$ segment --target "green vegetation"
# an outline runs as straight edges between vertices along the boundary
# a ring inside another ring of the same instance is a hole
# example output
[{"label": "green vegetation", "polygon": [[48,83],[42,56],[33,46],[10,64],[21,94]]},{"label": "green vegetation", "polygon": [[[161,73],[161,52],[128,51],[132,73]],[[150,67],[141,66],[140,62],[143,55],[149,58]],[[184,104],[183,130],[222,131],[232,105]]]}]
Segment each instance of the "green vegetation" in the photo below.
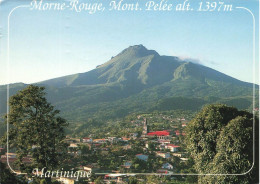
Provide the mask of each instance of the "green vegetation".
[{"label": "green vegetation", "polygon": [[[10,125],[10,133],[9,137],[11,145],[18,154],[18,164],[20,170],[30,173],[33,167],[53,169],[59,165],[61,161],[66,162],[62,167],[67,169],[89,164],[97,165],[102,172],[115,171],[135,173],[140,172],[157,172],[167,162],[173,166],[172,172],[179,173],[243,173],[250,169],[252,162],[252,114],[248,113],[253,111],[252,84],[240,81],[207,67],[189,62],[183,61],[176,57],[160,56],[157,52],[138,45],[126,49],[106,63],[89,72],[62,77],[38,83],[39,87],[20,83],[10,85],[10,112],[8,118]],[[192,176],[186,177],[178,176],[171,178],[170,176],[160,177],[151,176],[129,177],[129,183],[198,183],[249,183],[254,180],[255,169],[250,174],[243,176],[225,176],[221,177],[205,176],[199,178]],[[182,159],[172,154],[168,160],[155,154],[158,150],[166,152],[170,150],[159,147],[159,141],[152,137],[145,138],[141,137],[143,117],[149,121],[149,131],[165,130],[180,131],[180,136],[172,136],[169,143],[179,145]],[[117,142],[85,143],[73,142],[72,137],[76,138],[90,137],[96,139],[115,137],[121,140]],[[6,86],[0,86],[0,99],[4,99],[0,105],[0,114],[6,113]],[[5,122],[0,120],[0,136],[6,132]],[[25,164],[21,161],[28,155],[32,157],[32,165]],[[144,154],[149,156],[146,162],[137,158],[135,154]],[[75,144],[67,150],[67,145],[64,141],[65,133],[71,137],[65,141]],[[92,181],[99,183],[103,182],[101,177],[93,176]],[[132,166],[128,169],[122,165],[127,161],[131,161]],[[187,133],[187,144],[184,143],[184,137],[181,133]],[[233,107],[228,107],[224,105],[207,105],[217,103],[225,104]],[[5,172],[4,178],[9,178],[10,173]],[[183,127],[182,123],[188,124],[187,130]],[[70,157],[63,157],[68,150]],[[34,181],[43,183],[48,182],[44,180]],[[258,108],[258,99],[254,104]],[[256,85],[256,95],[259,89]],[[191,153],[191,159],[189,154],[187,150]],[[148,148],[144,147],[148,143]],[[63,119],[60,115],[68,120]],[[128,138],[126,142],[124,138]]]},{"label": "green vegetation", "polygon": [[[8,117],[11,126],[10,131],[10,143],[15,148],[18,155],[19,166],[21,170],[30,173],[33,167],[41,168],[45,167],[51,170],[58,166],[63,158],[66,163],[61,166],[65,169],[76,168],[80,165],[94,164],[101,173],[116,171],[123,173],[155,173],[162,169],[163,164],[168,163],[173,167],[169,172],[176,173],[239,173],[247,172],[252,164],[252,114],[245,111],[240,111],[235,108],[222,105],[210,105],[206,106],[196,115],[196,105],[204,106],[204,103],[212,100],[220,100],[213,97],[201,99],[197,98],[192,101],[195,105],[188,110],[172,109],[167,107],[175,103],[181,105],[189,102],[186,97],[179,98],[173,97],[166,100],[159,101],[158,104],[162,104],[166,111],[160,111],[163,109],[157,109],[152,112],[146,113],[135,113],[116,120],[89,119],[87,123],[75,123],[75,129],[70,132],[74,137],[81,137],[89,136],[93,139],[98,139],[112,137],[116,137],[117,141],[113,142],[108,141],[101,143],[76,143],[77,147],[71,147],[67,150],[67,145],[64,141],[64,129],[67,124],[65,120],[58,116],[59,112],[46,100],[45,96],[44,87],[39,87],[31,85],[10,98],[10,112]],[[128,178],[130,183],[167,183],[171,184],[178,183],[212,183],[216,182],[225,183],[249,183],[255,180],[256,170],[254,169],[250,174],[243,176],[221,176],[217,177],[209,176],[189,176],[185,177],[179,176],[172,178],[168,176],[159,177],[155,176],[140,176]],[[181,154],[184,159],[172,154],[168,159],[157,155],[158,150],[166,153],[171,151],[168,149],[158,147],[161,146],[156,137],[141,138],[142,128],[144,119],[148,120],[150,131],[166,130],[177,131],[182,135],[170,137],[170,143],[181,146],[177,153]],[[32,156],[33,160],[31,165],[22,163],[22,159],[28,155]],[[103,183],[103,178],[93,175],[91,180],[97,183]],[[148,156],[147,162],[136,157],[137,154],[143,154]],[[50,180],[36,178],[33,182],[50,183]],[[184,131],[187,135],[185,145],[182,133]],[[126,162],[130,162],[132,166],[128,167],[123,166]],[[125,141],[121,139],[123,137],[132,138]],[[70,143],[74,140],[69,138],[66,141]],[[64,157],[67,151],[70,156]],[[188,128],[183,128],[183,124],[188,126]],[[134,138],[133,133],[137,134]]]},{"label": "green vegetation", "polygon": [[26,182],[21,179],[19,179],[14,175],[16,174],[10,173],[12,172],[8,169],[7,169],[5,164],[1,162],[0,163],[0,183],[7,184],[25,184]]},{"label": "green vegetation", "polygon": [[[64,129],[67,125],[66,121],[59,116],[59,111],[54,109],[52,105],[48,103],[45,97],[44,87],[40,87],[31,85],[10,98],[10,113],[5,116],[6,120],[10,124],[9,135],[9,145],[15,148],[17,155],[19,168],[24,172],[31,173],[33,168],[45,168],[51,170],[57,168],[63,159],[65,154],[67,151],[66,143],[64,141],[65,136]],[[32,157],[32,163],[29,165],[24,164],[23,159],[29,155]],[[4,139],[6,139],[5,135]]]},{"label": "green vegetation", "polygon": [[253,165],[253,116],[251,113],[244,111],[240,111],[235,108],[222,105],[209,105],[204,107],[188,125],[186,132],[187,133],[186,140],[187,148],[195,162],[194,166],[197,172],[203,174],[241,174],[249,172],[247,175],[219,176],[199,176],[199,183],[239,183],[248,184],[256,182],[258,178],[257,170],[255,167],[251,172],[250,170]]},{"label": "green vegetation", "polygon": [[[153,112],[155,110],[161,111],[176,110],[187,110],[198,111],[203,105],[211,103],[221,103],[252,111],[252,84],[240,81],[207,67],[189,62],[183,61],[176,57],[160,56],[156,51],[148,50],[143,45],[137,45],[128,48],[104,64],[88,72],[62,77],[41,82],[37,84],[46,87],[47,99],[61,111],[61,115],[71,123],[80,122],[86,122],[89,118],[105,120],[121,118],[136,112],[141,113]],[[0,105],[0,114],[6,113],[6,107],[5,103],[6,95],[6,86],[0,86],[0,98],[4,100]],[[26,84],[10,84],[10,96],[16,93],[17,91],[26,87]],[[258,90],[258,86],[256,86],[256,95]]]},{"label": "green vegetation", "polygon": [[[174,110],[172,111],[154,111],[150,113],[143,113],[145,114],[139,113],[140,114],[135,113],[128,115],[123,118],[118,118],[115,120],[90,119],[87,121],[70,124],[66,134],[70,134],[73,137],[85,137],[91,134],[95,138],[103,138],[107,136],[121,137],[123,136],[128,137],[130,133],[136,132],[141,136],[142,128],[141,121],[139,122],[139,126],[137,126],[133,123],[131,121],[135,120],[138,115],[145,117],[149,120],[150,131],[169,129],[173,128],[173,125],[180,121],[175,118],[178,117],[184,118],[187,120],[191,120],[195,116],[196,112],[180,110]],[[168,119],[164,119],[163,116],[167,116],[172,117]]]}]

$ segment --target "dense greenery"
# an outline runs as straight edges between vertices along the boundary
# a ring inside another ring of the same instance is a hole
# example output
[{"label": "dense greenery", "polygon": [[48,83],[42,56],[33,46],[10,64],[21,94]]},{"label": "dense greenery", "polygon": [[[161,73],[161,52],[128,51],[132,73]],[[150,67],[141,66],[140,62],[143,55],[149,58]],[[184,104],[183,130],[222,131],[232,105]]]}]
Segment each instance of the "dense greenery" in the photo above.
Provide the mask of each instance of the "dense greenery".
[{"label": "dense greenery", "polygon": [[[204,108],[193,120],[188,127],[187,146],[193,158],[183,163],[176,157],[166,160],[155,156],[156,146],[150,142],[148,151],[143,149],[145,142],[137,140],[130,140],[131,150],[121,149],[125,146],[122,142],[115,145],[101,144],[102,151],[82,145],[74,150],[70,150],[70,154],[74,155],[79,149],[83,156],[73,158],[66,167],[75,167],[79,164],[98,162],[99,166],[112,170],[126,171],[121,165],[127,160],[132,160],[133,167],[126,172],[155,172],[166,161],[174,165],[174,171],[178,173],[242,173],[248,170],[252,163],[252,135],[252,114],[222,105],[215,105],[203,107],[207,104],[222,103],[245,110],[253,111],[252,84],[242,82],[226,75],[204,66],[180,60],[176,57],[160,56],[156,51],[148,50],[141,45],[137,45],[126,49],[106,63],[89,72],[67,76],[38,83],[40,87],[22,84],[10,84],[10,112],[8,116],[10,124],[10,143],[15,147],[18,154],[20,169],[30,172],[32,167],[54,169],[59,163],[66,150],[66,145],[63,141],[65,134],[64,129],[67,125],[66,121],[59,116],[59,112],[49,102],[62,111],[60,114],[70,122],[70,127],[66,129],[66,133],[76,137],[90,136],[94,138],[103,138],[111,136],[120,137],[129,137],[131,133],[137,133],[139,137],[143,128],[130,123],[141,113],[143,117],[150,118],[150,130],[162,130],[169,129],[182,131],[182,123],[175,118],[192,119],[197,112]],[[230,177],[226,176],[220,177],[205,176],[199,178],[199,183],[229,183],[233,181],[245,183],[253,181],[253,173],[239,177]],[[136,179],[130,178],[130,183],[176,183],[168,177],[162,178],[147,176]],[[194,183],[198,178],[190,176],[185,178],[179,177],[177,183]],[[22,159],[28,155],[32,155],[34,161],[30,167],[22,163]],[[180,144],[183,152],[186,147],[183,143],[183,136],[178,136],[170,142]],[[147,162],[139,160],[134,156],[138,153],[149,154],[149,158]],[[5,102],[6,96],[6,86],[0,86],[0,99]],[[7,130],[4,122],[0,120],[0,136]],[[0,103],[0,115],[6,112],[6,103],[5,103]],[[102,182],[100,178],[95,178],[96,183]],[[164,119],[165,114],[171,118]],[[258,101],[254,102],[257,107]]]},{"label": "dense greenery", "polygon": [[[207,67],[189,62],[183,61],[176,57],[160,56],[157,52],[147,49],[141,45],[136,45],[128,48],[104,64],[89,72],[62,77],[38,83],[38,85],[45,86],[47,93],[47,99],[59,109],[61,110],[62,116],[71,122],[86,121],[90,118],[101,119],[115,119],[136,112],[150,112],[156,110],[160,111],[181,109],[184,110],[198,110],[205,104],[218,102],[235,106],[241,109],[248,109],[252,110],[252,84],[247,83],[240,81]],[[10,87],[10,96],[26,86],[25,84],[12,84]],[[0,86],[0,97],[4,102],[6,99],[6,86]],[[0,114],[5,113],[6,107],[5,103],[0,103]],[[256,88],[258,92],[258,86]]]},{"label": "dense greenery", "polygon": [[[252,114],[245,111],[240,111],[235,108],[222,105],[210,105],[205,107],[194,117],[196,111],[172,110],[165,111],[155,110],[151,113],[137,114],[134,113],[116,121],[105,121],[94,119],[89,119],[87,123],[75,127],[74,135],[82,137],[91,135],[94,138],[104,138],[109,136],[122,137],[127,137],[134,132],[140,135],[142,130],[142,119],[147,118],[149,122],[149,127],[151,131],[169,129],[182,131],[182,123],[179,118],[188,120],[193,119],[185,130],[187,134],[187,145],[184,145],[182,136],[177,137],[170,142],[181,145],[181,150],[185,151],[186,147],[191,153],[192,159],[183,162],[176,156],[166,159],[156,156],[155,151],[159,151],[152,139],[148,139],[149,145],[147,150],[143,149],[146,141],[137,139],[132,139],[127,143],[120,142],[115,144],[109,143],[102,144],[99,149],[80,143],[78,148],[73,148],[69,149],[71,155],[68,164],[61,166],[65,168],[75,168],[79,165],[86,165],[90,163],[97,163],[101,169],[103,168],[105,172],[119,169],[121,173],[150,173],[157,172],[158,168],[161,168],[162,164],[167,162],[174,166],[173,173],[228,173],[232,172],[237,173],[242,173],[248,171],[252,163],[252,135]],[[63,157],[53,152],[53,148],[57,149],[61,153],[66,150],[66,146],[62,141],[64,137],[64,128],[66,121],[58,116],[58,111],[54,110],[54,107],[48,103],[45,97],[44,88],[31,85],[19,92],[10,99],[10,109],[9,120],[11,125],[10,138],[17,150],[19,158],[31,154],[35,159],[34,166],[54,168],[59,162],[58,156]],[[159,177],[151,176],[132,178],[129,179],[131,183],[145,183],[149,182],[160,183],[212,183],[216,182],[221,183],[249,183],[254,180],[254,172],[244,176],[222,176],[218,177],[208,176],[199,177],[199,182],[196,176],[181,177],[177,175],[175,179],[168,177]],[[137,153],[146,154],[150,156],[147,162],[135,158]],[[127,169],[122,166],[125,161],[131,161],[132,167]],[[101,177],[95,177],[94,181],[103,183]],[[19,159],[21,169],[27,168]],[[57,148],[53,142],[53,137],[57,138]],[[177,98],[178,103],[183,102],[184,98]],[[131,146],[131,149],[124,149],[123,146]],[[75,156],[80,149],[81,156]],[[47,144],[41,144],[42,140],[46,140]],[[172,99],[167,100],[159,103],[166,103]],[[51,153],[48,158],[45,153]],[[136,117],[142,116],[141,121]],[[38,180],[43,183],[49,181]],[[204,98],[204,101],[213,99]],[[201,102],[197,98],[195,102]],[[41,137],[44,133],[47,137]],[[29,135],[24,133],[29,131]],[[23,143],[18,141],[23,139]],[[176,100],[173,96],[172,101]]]},{"label": "dense greenery", "polygon": [[[142,130],[142,126],[135,126],[131,121],[135,120],[138,115],[149,118],[149,126],[151,131],[161,130],[168,129],[172,129],[172,127],[176,122],[180,122],[175,118],[178,117],[184,118],[190,120],[193,118],[197,111],[172,110],[174,111],[154,111],[150,113],[135,113],[128,115],[123,118],[118,118],[115,120],[89,119],[87,121],[74,123],[70,124],[67,133],[75,137],[83,137],[91,135],[95,138],[103,138],[107,136],[113,136],[118,137],[127,136],[131,133],[135,132],[141,134]],[[163,116],[170,116],[173,123],[168,119],[164,119]]]},{"label": "dense greenery", "polygon": [[199,177],[199,183],[244,183],[250,184],[256,182],[257,178],[256,169],[250,171],[253,164],[253,114],[245,111],[240,111],[235,108],[222,105],[208,105],[202,109],[192,121],[188,125],[186,132],[186,140],[187,148],[195,162],[194,166],[197,172],[203,174],[242,174],[249,172],[247,175],[237,175],[229,176],[225,175],[219,176],[203,176]]},{"label": "dense greenery", "polygon": [[16,177],[16,175],[12,173],[11,172],[7,167],[6,169],[6,165],[4,163],[0,162],[0,183],[5,184],[23,184],[27,183],[23,180],[21,179],[23,178],[18,179],[20,178]]},{"label": "dense greenery", "polygon": [[[6,120],[10,124],[9,135],[9,145],[15,148],[17,155],[19,167],[23,171],[31,173],[32,168],[41,168],[45,167],[50,170],[57,168],[60,163],[63,159],[63,157],[67,151],[65,142],[64,141],[65,136],[64,129],[67,125],[66,121],[59,116],[59,111],[54,109],[52,105],[48,103],[45,97],[44,87],[41,87],[30,85],[10,98],[9,104],[10,106],[10,113],[5,116]],[[32,157],[32,165],[24,165],[23,159],[29,155]]]}]

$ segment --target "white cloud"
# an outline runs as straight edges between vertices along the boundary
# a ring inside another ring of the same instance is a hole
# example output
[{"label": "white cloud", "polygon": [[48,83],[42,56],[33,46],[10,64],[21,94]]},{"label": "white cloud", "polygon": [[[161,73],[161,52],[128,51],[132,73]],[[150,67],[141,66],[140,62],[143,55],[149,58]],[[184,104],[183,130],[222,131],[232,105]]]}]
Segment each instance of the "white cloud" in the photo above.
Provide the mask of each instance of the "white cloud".
[{"label": "white cloud", "polygon": [[179,58],[184,61],[189,62],[190,62],[206,66],[218,65],[218,63],[216,63],[216,62],[205,59],[201,59],[193,58],[186,56],[180,56]]}]

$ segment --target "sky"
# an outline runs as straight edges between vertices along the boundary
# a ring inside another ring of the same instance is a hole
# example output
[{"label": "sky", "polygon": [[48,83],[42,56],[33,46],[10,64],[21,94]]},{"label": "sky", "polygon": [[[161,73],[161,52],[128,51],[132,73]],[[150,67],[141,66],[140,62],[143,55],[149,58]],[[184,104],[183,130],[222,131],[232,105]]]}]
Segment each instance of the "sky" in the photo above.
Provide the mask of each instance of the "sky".
[{"label": "sky", "polygon": [[[172,11],[168,12],[156,11],[105,11],[92,14],[85,12],[78,13],[70,10],[58,11],[51,10],[47,11],[32,10],[26,7],[16,9],[10,16],[9,45],[9,63],[7,57],[8,15],[12,9],[20,5],[30,5],[31,0],[0,0],[0,85],[19,82],[32,83],[71,74],[86,72],[93,69],[98,65],[105,63],[112,57],[131,45],[143,44],[148,49],[156,50],[160,55],[177,56],[184,59],[189,59],[195,62],[209,67],[243,81],[254,82],[253,70],[258,70],[258,64],[253,67],[253,22],[252,15],[244,9],[239,9],[235,7],[244,7],[250,9],[256,18],[256,44],[258,42],[259,2],[255,0],[225,0],[225,4],[232,4],[234,10],[230,12],[196,12],[180,12]],[[111,0],[83,0],[79,2],[101,2],[107,5]],[[142,5],[149,0],[125,0],[125,2],[138,2]],[[198,7],[200,1],[190,0],[193,7]],[[258,63],[259,50],[258,43],[256,47],[256,63]],[[184,0],[167,0],[176,5]],[[255,82],[259,84],[258,77],[255,77]],[[43,2],[51,2],[51,0],[43,0]],[[67,4],[69,0],[64,0]]]}]

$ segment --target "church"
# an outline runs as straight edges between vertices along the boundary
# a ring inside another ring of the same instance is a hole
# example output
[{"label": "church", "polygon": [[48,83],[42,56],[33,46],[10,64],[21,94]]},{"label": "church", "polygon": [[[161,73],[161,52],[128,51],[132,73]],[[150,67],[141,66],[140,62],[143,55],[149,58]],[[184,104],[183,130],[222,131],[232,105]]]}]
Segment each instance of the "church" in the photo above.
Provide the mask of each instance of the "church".
[{"label": "church", "polygon": [[145,117],[143,124],[142,138],[143,137],[157,137],[157,139],[162,140],[167,140],[171,138],[172,136],[172,135],[171,131],[166,130],[160,131],[149,132],[148,123],[147,124],[147,120]]}]

